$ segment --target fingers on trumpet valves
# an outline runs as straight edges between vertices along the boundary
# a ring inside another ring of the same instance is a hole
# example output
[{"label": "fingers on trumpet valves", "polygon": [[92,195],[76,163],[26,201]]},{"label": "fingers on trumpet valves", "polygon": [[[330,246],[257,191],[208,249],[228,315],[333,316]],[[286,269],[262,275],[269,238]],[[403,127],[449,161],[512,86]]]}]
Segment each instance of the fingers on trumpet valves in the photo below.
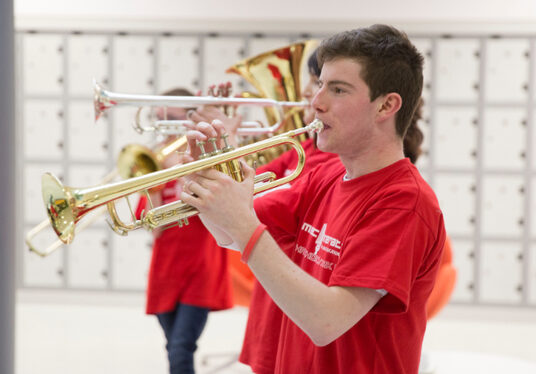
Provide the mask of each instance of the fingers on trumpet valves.
[{"label": "fingers on trumpet valves", "polygon": [[[190,153],[195,158],[204,158],[231,150],[232,148],[229,144],[228,137],[221,122],[215,126],[212,125],[205,122],[201,122],[196,125],[196,130],[189,130],[186,135],[188,140]],[[210,145],[207,147],[207,142]]]},{"label": "fingers on trumpet valves", "polygon": [[198,143],[206,141],[208,137],[201,131],[197,130],[197,125],[195,130],[189,130],[186,135],[186,136],[188,143],[188,149],[192,157],[195,159],[197,158],[199,154],[199,150]]}]

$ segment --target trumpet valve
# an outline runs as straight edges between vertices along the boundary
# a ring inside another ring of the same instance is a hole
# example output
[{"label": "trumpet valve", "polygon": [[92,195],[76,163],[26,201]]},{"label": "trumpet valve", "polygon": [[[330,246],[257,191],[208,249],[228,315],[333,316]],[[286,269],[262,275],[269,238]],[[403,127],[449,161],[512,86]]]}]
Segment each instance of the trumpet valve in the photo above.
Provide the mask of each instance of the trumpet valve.
[{"label": "trumpet valve", "polygon": [[217,144],[216,143],[217,139],[215,138],[209,138],[208,140],[211,144],[213,148],[213,150],[210,155],[213,156],[217,155],[222,153],[222,150],[218,148]]},{"label": "trumpet valve", "polygon": [[234,147],[229,144],[228,139],[229,135],[226,133],[225,132],[222,136],[222,139],[224,143],[224,147],[222,148],[222,152],[228,152],[234,149]]},{"label": "trumpet valve", "polygon": [[205,147],[204,147],[206,143],[203,141],[197,141],[196,144],[199,148],[201,152],[201,153],[199,156],[200,159],[202,159],[206,158],[210,156],[210,154],[206,152]]}]

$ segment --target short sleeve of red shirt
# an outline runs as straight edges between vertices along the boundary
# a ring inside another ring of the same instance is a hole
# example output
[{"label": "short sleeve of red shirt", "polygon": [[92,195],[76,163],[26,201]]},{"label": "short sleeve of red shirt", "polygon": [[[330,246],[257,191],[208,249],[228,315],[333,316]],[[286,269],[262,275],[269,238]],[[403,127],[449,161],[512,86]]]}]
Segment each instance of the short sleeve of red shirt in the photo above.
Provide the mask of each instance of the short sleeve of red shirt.
[{"label": "short sleeve of red shirt", "polygon": [[302,177],[289,188],[280,190],[273,191],[254,200],[254,207],[259,220],[268,226],[269,231],[276,241],[289,242],[294,241],[299,223],[299,214],[303,187],[307,186],[310,177],[310,173]]},{"label": "short sleeve of red shirt", "polygon": [[389,293],[379,301],[373,310],[377,312],[385,312],[398,313],[407,311],[412,283],[420,269],[426,250],[435,239],[435,233],[423,223],[422,219],[414,210],[386,208],[384,209],[371,209],[358,223],[354,234],[348,237],[345,246],[354,249],[345,251],[330,280],[330,285],[353,287],[364,287],[376,289],[384,289]]}]

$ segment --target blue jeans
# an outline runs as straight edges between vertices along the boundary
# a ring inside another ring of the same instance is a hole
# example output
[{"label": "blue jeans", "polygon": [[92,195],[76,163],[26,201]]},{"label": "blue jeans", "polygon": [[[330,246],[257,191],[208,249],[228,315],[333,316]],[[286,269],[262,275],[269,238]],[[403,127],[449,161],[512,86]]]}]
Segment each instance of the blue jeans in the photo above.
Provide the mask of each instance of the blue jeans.
[{"label": "blue jeans", "polygon": [[166,347],[168,354],[170,374],[195,374],[193,357],[194,353],[197,348],[197,341],[201,334],[205,326],[207,320],[209,309],[179,303],[174,311],[158,314],[157,315],[158,320],[164,331],[167,342]]}]

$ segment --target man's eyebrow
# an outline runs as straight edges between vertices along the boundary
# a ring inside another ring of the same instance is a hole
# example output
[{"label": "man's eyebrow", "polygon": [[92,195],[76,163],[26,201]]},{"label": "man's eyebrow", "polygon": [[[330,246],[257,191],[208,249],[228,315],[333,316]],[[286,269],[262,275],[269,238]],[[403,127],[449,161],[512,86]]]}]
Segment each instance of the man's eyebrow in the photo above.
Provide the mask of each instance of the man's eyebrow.
[{"label": "man's eyebrow", "polygon": [[341,80],[334,80],[326,82],[319,80],[321,84],[327,84],[328,86],[332,86],[341,85],[345,86],[349,88],[354,88],[354,87],[351,83]]}]

